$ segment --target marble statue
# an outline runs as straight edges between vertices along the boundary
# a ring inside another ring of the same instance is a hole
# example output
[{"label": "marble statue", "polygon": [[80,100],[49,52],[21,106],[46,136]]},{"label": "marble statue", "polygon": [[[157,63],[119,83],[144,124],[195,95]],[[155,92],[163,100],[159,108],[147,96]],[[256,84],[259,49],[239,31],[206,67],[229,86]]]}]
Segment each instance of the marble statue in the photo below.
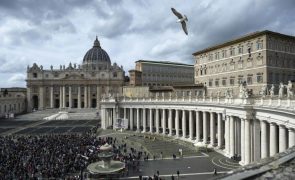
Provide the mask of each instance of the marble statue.
[{"label": "marble statue", "polygon": [[288,98],[293,97],[293,85],[291,81],[288,81],[287,90],[287,96]]},{"label": "marble statue", "polygon": [[263,85],[260,92],[262,96],[262,97],[266,97],[267,93],[267,86],[265,85]]},{"label": "marble statue", "polygon": [[284,86],[282,82],[281,82],[279,86],[279,93],[278,94],[279,98],[282,98],[284,94]]},{"label": "marble statue", "polygon": [[270,97],[273,97],[274,95],[274,88],[275,88],[273,84],[272,83],[270,90],[269,91]]}]

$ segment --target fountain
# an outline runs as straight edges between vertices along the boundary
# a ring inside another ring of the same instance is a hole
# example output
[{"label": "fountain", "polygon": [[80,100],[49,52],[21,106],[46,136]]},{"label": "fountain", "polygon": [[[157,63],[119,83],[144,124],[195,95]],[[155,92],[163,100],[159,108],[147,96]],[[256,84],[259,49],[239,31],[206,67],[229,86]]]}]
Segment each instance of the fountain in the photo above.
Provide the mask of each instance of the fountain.
[{"label": "fountain", "polygon": [[100,153],[98,153],[98,157],[102,160],[101,161],[95,162],[88,165],[87,168],[88,172],[93,175],[106,176],[118,173],[119,172],[125,168],[125,164],[123,162],[111,160],[114,155],[113,151],[112,153],[113,148],[112,145],[110,145],[106,143],[106,144],[100,147]]}]

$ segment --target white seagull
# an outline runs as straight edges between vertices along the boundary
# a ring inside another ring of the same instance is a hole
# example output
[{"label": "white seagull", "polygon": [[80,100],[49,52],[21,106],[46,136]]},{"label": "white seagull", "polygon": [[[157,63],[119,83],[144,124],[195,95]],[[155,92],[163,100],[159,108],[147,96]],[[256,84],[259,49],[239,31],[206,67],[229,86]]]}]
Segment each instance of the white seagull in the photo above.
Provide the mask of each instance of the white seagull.
[{"label": "white seagull", "polygon": [[186,22],[184,22],[189,20],[187,19],[186,15],[183,15],[178,12],[173,8],[171,8],[172,11],[178,18],[177,22],[180,22],[184,31],[187,36],[188,34],[187,27],[186,26]]}]

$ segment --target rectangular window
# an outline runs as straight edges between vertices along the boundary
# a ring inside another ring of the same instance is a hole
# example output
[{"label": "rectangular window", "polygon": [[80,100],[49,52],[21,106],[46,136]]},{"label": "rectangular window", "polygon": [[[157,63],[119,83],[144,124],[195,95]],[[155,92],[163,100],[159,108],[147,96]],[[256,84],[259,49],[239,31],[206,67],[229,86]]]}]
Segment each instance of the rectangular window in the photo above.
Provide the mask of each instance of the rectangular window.
[{"label": "rectangular window", "polygon": [[236,79],[232,78],[230,80],[230,85],[234,85],[235,80]]},{"label": "rectangular window", "polygon": [[216,79],[215,82],[215,86],[218,87],[219,85],[219,79]]},{"label": "rectangular window", "polygon": [[243,47],[241,45],[238,50],[238,53],[241,54],[243,53]]},{"label": "rectangular window", "polygon": [[263,83],[263,75],[261,74],[257,74],[257,83]]},{"label": "rectangular window", "polygon": [[223,50],[222,53],[222,58],[225,58],[226,56],[226,50]]},{"label": "rectangular window", "polygon": [[262,49],[263,49],[263,42],[257,42],[257,50]]},{"label": "rectangular window", "polygon": [[233,62],[231,65],[230,63],[230,70],[235,70],[235,66]]},{"label": "rectangular window", "polygon": [[252,84],[252,76],[248,76],[247,79],[247,84],[250,85]]},{"label": "rectangular window", "polygon": [[230,51],[230,56],[233,56],[234,54],[234,48],[231,48]]},{"label": "rectangular window", "polygon": [[223,79],[222,81],[222,85],[225,86],[226,86],[226,79]]},{"label": "rectangular window", "polygon": [[209,82],[209,87],[212,87],[213,85],[213,79],[210,79]]},{"label": "rectangular window", "polygon": [[243,67],[243,61],[240,61],[238,64],[239,69],[242,69]]},{"label": "rectangular window", "polygon": [[242,84],[244,82],[243,77],[244,76],[239,76],[238,79],[238,84]]}]

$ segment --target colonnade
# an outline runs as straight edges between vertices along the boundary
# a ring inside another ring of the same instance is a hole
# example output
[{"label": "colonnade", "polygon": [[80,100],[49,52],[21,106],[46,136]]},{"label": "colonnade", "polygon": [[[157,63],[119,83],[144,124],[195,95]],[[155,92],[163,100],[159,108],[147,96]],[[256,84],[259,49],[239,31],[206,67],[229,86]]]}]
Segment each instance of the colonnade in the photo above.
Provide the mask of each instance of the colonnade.
[{"label": "colonnade", "polygon": [[[99,86],[96,86],[96,92],[91,92],[91,87],[89,86],[83,86],[84,92],[82,92],[81,87],[82,86],[76,86],[77,90],[76,96],[75,96],[77,99],[77,108],[90,108],[94,107],[92,103],[92,99],[95,98],[96,102],[95,108],[96,107],[100,106],[99,105],[101,91]],[[68,90],[66,93],[66,86],[60,86],[59,89],[60,89],[59,98],[59,108],[72,108],[73,106],[73,97],[72,86],[68,86]],[[50,108],[54,108],[54,94],[53,87],[50,87]],[[95,94],[95,96],[92,95]],[[67,103],[68,101],[68,105]]]},{"label": "colonnade", "polygon": [[[28,97],[31,97],[33,100],[30,99],[29,101],[31,108],[37,105],[33,105],[34,101],[34,96],[38,97],[37,98],[38,104],[38,109],[53,108],[90,108],[99,107],[101,96],[104,92],[109,92],[109,87],[105,85],[104,89],[99,85],[86,85],[82,86],[78,85],[64,85],[60,86],[46,86],[48,87],[41,86],[38,88],[38,92],[36,93],[31,92],[31,88],[28,88]],[[95,104],[94,102],[95,99]]]},{"label": "colonnade", "polygon": [[118,109],[114,108],[102,108],[102,128],[105,128],[114,124],[117,118],[127,119],[128,123],[128,129],[139,132],[160,134],[170,136],[195,143],[197,145],[207,145],[216,148],[221,149],[226,156],[231,157],[235,157],[244,165],[260,159],[272,156],[277,153],[285,151],[287,148],[295,145],[295,130],[292,128],[288,128],[284,125],[257,119],[254,117],[241,117],[234,114],[226,113],[226,114],[222,111],[199,110],[191,109],[169,108],[127,108],[123,107]]}]

